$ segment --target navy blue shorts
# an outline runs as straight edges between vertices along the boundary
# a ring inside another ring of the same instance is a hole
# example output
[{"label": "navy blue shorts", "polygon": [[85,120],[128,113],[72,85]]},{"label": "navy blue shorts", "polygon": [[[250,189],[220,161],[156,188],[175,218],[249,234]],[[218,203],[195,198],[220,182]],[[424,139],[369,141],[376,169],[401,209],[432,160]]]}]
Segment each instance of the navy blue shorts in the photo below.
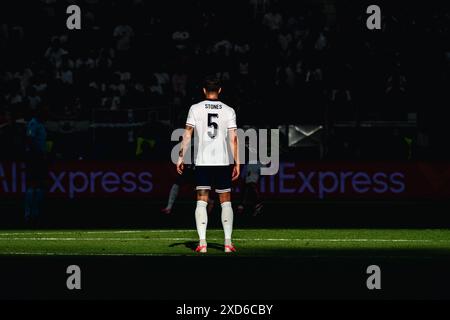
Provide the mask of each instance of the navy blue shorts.
[{"label": "navy blue shorts", "polygon": [[231,178],[231,174],[232,174],[230,166],[196,166],[195,169],[196,186],[196,190],[211,190],[214,186],[216,193],[222,193],[231,192],[231,187],[232,183]]}]

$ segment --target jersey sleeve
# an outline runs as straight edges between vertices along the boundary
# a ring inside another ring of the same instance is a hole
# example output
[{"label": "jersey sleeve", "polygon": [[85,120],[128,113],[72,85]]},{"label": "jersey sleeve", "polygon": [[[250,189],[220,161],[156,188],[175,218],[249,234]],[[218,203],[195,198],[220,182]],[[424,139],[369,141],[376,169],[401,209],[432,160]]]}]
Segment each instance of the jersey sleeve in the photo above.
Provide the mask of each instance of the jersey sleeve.
[{"label": "jersey sleeve", "polygon": [[230,129],[235,129],[237,128],[236,119],[236,114],[234,110],[235,109],[230,109],[232,110],[231,113],[230,119],[228,121],[227,128]]},{"label": "jersey sleeve", "polygon": [[191,108],[189,110],[186,122],[186,126],[195,127],[196,124],[195,121],[193,107],[192,105]]}]

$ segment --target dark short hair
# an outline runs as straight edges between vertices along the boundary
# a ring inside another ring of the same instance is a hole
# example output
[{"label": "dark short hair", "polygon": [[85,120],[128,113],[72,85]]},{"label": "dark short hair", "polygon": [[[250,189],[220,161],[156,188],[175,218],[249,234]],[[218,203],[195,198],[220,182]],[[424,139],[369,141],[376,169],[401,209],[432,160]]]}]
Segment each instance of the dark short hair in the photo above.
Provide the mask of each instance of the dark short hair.
[{"label": "dark short hair", "polygon": [[205,81],[204,82],[204,87],[207,92],[218,92],[221,87],[221,84],[219,79],[215,77],[206,77]]}]

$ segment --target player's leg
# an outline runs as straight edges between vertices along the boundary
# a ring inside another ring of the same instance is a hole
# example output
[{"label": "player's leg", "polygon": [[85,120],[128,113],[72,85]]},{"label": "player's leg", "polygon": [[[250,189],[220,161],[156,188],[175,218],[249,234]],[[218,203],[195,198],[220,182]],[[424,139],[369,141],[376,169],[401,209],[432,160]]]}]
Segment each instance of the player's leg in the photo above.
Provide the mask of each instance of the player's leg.
[{"label": "player's leg", "polygon": [[238,214],[243,214],[248,203],[248,199],[249,193],[248,186],[244,181],[241,186],[241,194],[240,203],[237,208]]},{"label": "player's leg", "polygon": [[41,213],[43,205],[44,199],[45,194],[47,186],[48,170],[48,163],[47,161],[44,157],[40,159],[39,164],[39,168],[38,183],[36,191],[35,204],[35,208],[36,209],[32,210],[36,220],[41,217]]},{"label": "player's leg", "polygon": [[26,223],[36,224],[41,214],[41,209],[44,196],[46,180],[48,172],[46,161],[43,157],[34,155],[29,155],[27,160],[27,187],[25,197],[25,214],[24,218]]},{"label": "player's leg", "polygon": [[209,190],[205,189],[197,189],[197,203],[195,213],[196,226],[199,238],[199,244],[196,251],[204,253],[207,251],[206,233],[208,220],[208,216],[207,209],[209,194]]},{"label": "player's leg", "polygon": [[42,206],[44,198],[44,186],[40,185],[35,189],[34,193],[34,197],[33,200],[31,214],[32,212],[32,217],[35,222],[37,222],[41,215]]},{"label": "player's leg", "polygon": [[257,183],[253,182],[248,182],[250,183],[246,183],[247,198],[246,196],[247,201],[246,203],[251,205],[251,207],[253,210],[253,216],[255,216],[261,213],[263,207],[260,195],[259,194],[258,187]]},{"label": "player's leg", "polygon": [[262,212],[263,206],[261,197],[259,192],[258,185],[257,183],[251,183],[251,187],[254,195],[254,204],[255,202],[253,216],[257,216],[258,215]]},{"label": "player's leg", "polygon": [[209,194],[211,187],[211,180],[210,169],[205,166],[197,166],[195,171],[197,196],[197,203],[195,213],[195,217],[197,230],[199,238],[199,244],[196,250],[198,252],[204,253],[207,252],[206,232],[207,228],[208,218],[207,209]]},{"label": "player's leg", "polygon": [[166,214],[170,214],[174,203],[178,195],[179,191],[179,185],[176,183],[175,182],[172,186],[170,191],[169,194],[167,206],[164,208],[160,211]]},{"label": "player's leg", "polygon": [[35,164],[34,160],[31,155],[27,154],[26,165],[26,182],[25,205],[25,213],[24,215],[25,223],[30,223],[32,218],[32,210],[35,193],[36,184],[35,173],[36,169],[34,168]]},{"label": "player's leg", "polygon": [[232,242],[233,222],[234,215],[233,214],[233,210],[231,202],[231,192],[222,192],[224,193],[219,193],[219,197],[221,205],[222,212],[221,213],[221,217],[224,233],[224,238],[225,238],[224,242],[225,252],[234,252],[235,250],[234,246]]},{"label": "player's leg", "polygon": [[224,242],[225,252],[234,252],[235,250],[234,246],[232,242],[233,220],[233,211],[231,201],[231,176],[230,172],[229,167],[217,167],[215,178],[216,182],[216,192],[218,193],[221,206],[222,210],[221,214],[221,218],[224,231],[224,236],[225,240]]},{"label": "player's leg", "polygon": [[171,211],[174,204],[178,196],[180,186],[183,186],[189,178],[190,174],[191,174],[191,170],[186,167],[184,172],[181,175],[177,175],[176,179],[170,190],[168,200],[167,206],[164,208],[160,211],[166,214],[171,214]]},{"label": "player's leg", "polygon": [[29,182],[28,182],[26,190],[25,199],[25,216],[24,214],[25,223],[27,223],[27,224],[31,221],[32,215],[32,211],[34,195],[35,195],[34,186]]}]

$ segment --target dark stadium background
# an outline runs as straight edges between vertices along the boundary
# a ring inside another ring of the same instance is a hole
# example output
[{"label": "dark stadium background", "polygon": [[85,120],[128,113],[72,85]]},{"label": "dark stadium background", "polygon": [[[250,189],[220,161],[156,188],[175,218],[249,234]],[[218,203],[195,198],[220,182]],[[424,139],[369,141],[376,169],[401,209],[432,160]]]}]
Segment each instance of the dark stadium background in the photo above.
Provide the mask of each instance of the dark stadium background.
[{"label": "dark stadium background", "polygon": [[[45,109],[50,116],[46,124],[51,145],[50,160],[52,167],[64,170],[149,170],[158,178],[153,194],[96,193],[75,196],[52,194],[45,199],[41,228],[54,230],[112,228],[129,229],[194,229],[194,194],[192,188],[185,188],[170,217],[160,213],[176,173],[170,162],[171,130],[183,127],[188,107],[202,98],[201,84],[206,74],[215,74],[223,81],[223,101],[236,109],[239,128],[279,128],[281,133],[281,162],[294,170],[405,173],[404,191],[331,194],[321,199],[318,195],[289,193],[290,183],[280,186],[277,174],[273,192],[266,192],[263,214],[235,216],[235,230],[264,228],[401,228],[434,229],[450,227],[450,180],[448,119],[450,67],[450,10],[446,1],[255,0],[223,1],[181,0],[148,1],[91,0],[77,1],[35,0],[31,1],[0,1],[0,229],[5,231],[26,228],[23,221],[23,194],[20,185],[11,185],[12,166],[17,169],[15,181],[20,181],[21,163],[24,159],[25,127],[32,110]],[[374,250],[318,250],[312,253],[305,248],[289,252],[292,256],[181,257],[163,256],[152,257],[22,256],[0,255],[2,279],[0,298],[69,299],[98,298],[206,299],[335,298],[448,298],[448,255],[432,256],[435,252],[411,249],[396,252],[394,244],[391,250],[379,250],[384,257],[373,258]],[[82,292],[67,292],[65,268],[72,263],[81,264],[87,284]],[[383,264],[383,292],[367,291],[365,268],[372,263]],[[373,3],[382,7],[382,30],[366,29],[366,8]],[[66,7],[71,4],[80,5],[82,14],[81,30],[66,29]],[[221,267],[233,272],[231,278],[238,286],[214,284]],[[209,282],[206,291],[194,276],[202,267]],[[221,229],[217,206],[208,226]],[[352,258],[336,258],[343,254]]]},{"label": "dark stadium background", "polygon": [[[88,163],[119,163],[138,161],[143,168],[146,163],[169,163],[170,133],[174,128],[183,127],[188,107],[201,98],[201,83],[206,74],[216,74],[222,79],[224,87],[223,100],[237,110],[239,126],[261,128],[281,128],[281,161],[314,163],[318,168],[324,163],[360,164],[401,167],[405,164],[424,163],[432,168],[436,162],[444,166],[434,174],[443,176],[441,183],[446,186],[445,172],[449,146],[446,111],[448,106],[450,52],[449,41],[449,12],[445,2],[433,1],[429,3],[400,1],[378,2],[382,9],[382,30],[368,30],[365,26],[367,1],[161,1],[54,1],[2,2],[0,28],[0,159],[6,163],[23,159],[24,126],[31,109],[46,108],[49,112],[48,133],[52,144],[51,161],[55,164],[70,161]],[[265,205],[264,214],[256,219],[245,217],[236,220],[237,226],[409,226],[420,227],[449,225],[447,197],[415,194],[407,197],[324,199],[270,199]],[[51,198],[45,202],[45,225],[49,227],[128,227],[192,226],[192,196],[184,194],[171,219],[158,213],[165,200],[163,196],[134,199],[95,197],[84,199]],[[7,228],[21,226],[22,204],[20,196],[2,193],[0,224]],[[80,5],[82,12],[82,30],[67,30],[65,9],[72,3]],[[320,129],[313,137],[303,137],[297,128]],[[138,137],[152,142],[137,156]]]}]

